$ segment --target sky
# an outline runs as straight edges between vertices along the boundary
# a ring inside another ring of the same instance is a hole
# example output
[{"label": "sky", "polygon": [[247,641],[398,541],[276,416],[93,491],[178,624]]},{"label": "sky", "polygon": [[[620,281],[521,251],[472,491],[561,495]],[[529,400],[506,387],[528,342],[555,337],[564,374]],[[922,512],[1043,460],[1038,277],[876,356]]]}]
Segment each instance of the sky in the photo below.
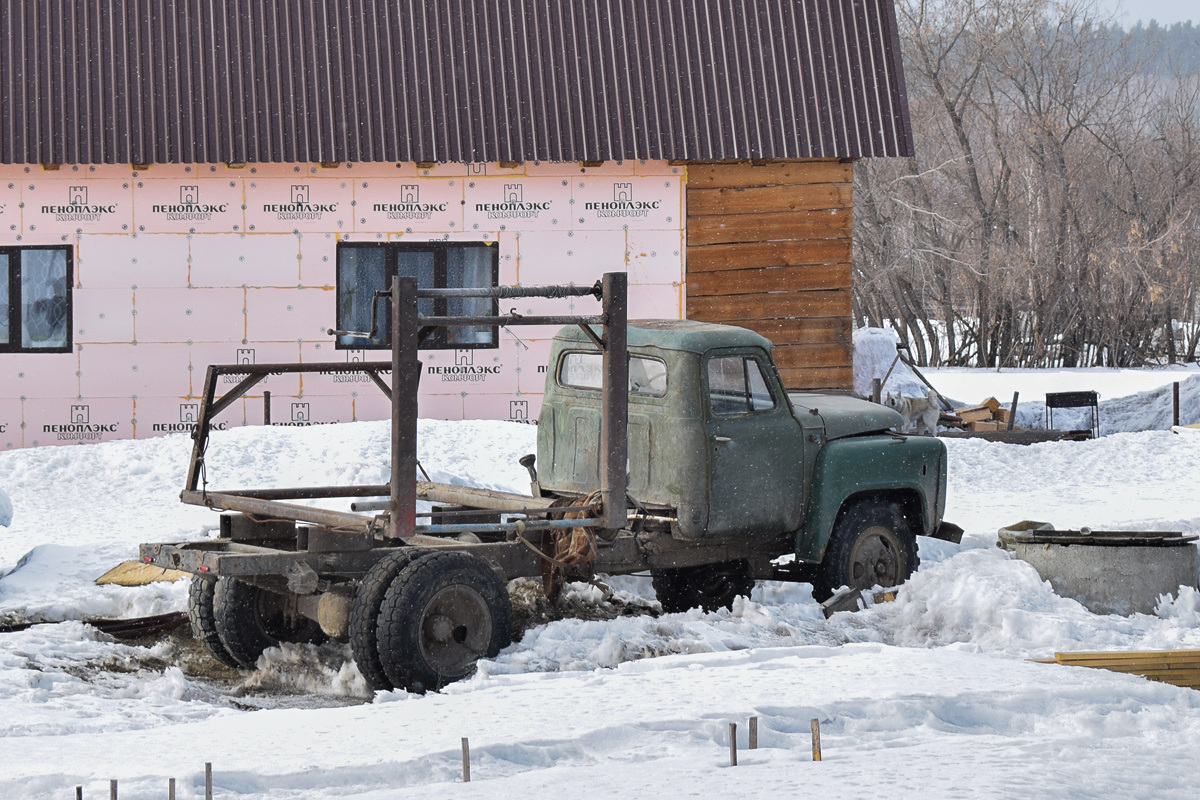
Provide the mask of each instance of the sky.
[{"label": "sky", "polygon": [[1163,25],[1186,21],[1200,22],[1200,7],[1195,0],[1102,0],[1102,5],[1117,10],[1122,23],[1131,25],[1140,20],[1144,22],[1154,19]]}]

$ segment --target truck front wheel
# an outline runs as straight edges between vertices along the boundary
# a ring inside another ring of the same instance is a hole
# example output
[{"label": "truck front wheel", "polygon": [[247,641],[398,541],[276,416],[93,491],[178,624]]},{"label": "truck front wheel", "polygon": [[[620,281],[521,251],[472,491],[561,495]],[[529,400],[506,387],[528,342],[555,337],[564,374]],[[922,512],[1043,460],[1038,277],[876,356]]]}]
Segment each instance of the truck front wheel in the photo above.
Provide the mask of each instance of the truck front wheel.
[{"label": "truck front wheel", "polygon": [[874,586],[893,587],[905,582],[918,566],[919,560],[915,538],[901,514],[889,504],[877,501],[861,501],[845,509],[839,517],[814,582],[813,597],[819,601],[826,599],[842,586],[858,589],[869,589]]},{"label": "truck front wheel", "polygon": [[316,643],[324,638],[316,622],[294,613],[284,595],[271,592],[230,577],[221,577],[216,582],[213,598],[213,606],[215,625],[221,643],[232,658],[242,667],[252,670],[264,650],[284,642],[301,643]]},{"label": "truck front wheel", "polygon": [[479,658],[496,656],[511,641],[512,609],[506,585],[485,561],[474,555],[461,552],[443,551],[426,554],[412,561],[401,570],[388,589],[380,609],[376,639],[381,667],[393,686],[417,693],[433,690],[471,674]]},{"label": "truck front wheel", "polygon": [[735,598],[739,596],[749,596],[754,585],[749,563],[744,560],[731,561],[686,568],[651,570],[652,583],[664,613],[677,613],[698,607],[709,612],[722,608],[731,609]]}]

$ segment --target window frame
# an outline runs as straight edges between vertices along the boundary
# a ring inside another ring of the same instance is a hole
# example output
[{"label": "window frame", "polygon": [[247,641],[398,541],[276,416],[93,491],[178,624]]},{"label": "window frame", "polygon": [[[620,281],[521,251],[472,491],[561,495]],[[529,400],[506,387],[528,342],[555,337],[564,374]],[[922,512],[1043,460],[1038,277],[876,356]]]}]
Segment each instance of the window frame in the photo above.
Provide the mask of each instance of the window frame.
[{"label": "window frame", "polygon": [[[563,380],[563,371],[566,365],[567,358],[572,355],[581,355],[603,357],[602,351],[579,349],[562,350],[559,356],[554,371],[554,379],[557,387],[575,391],[594,392],[598,393],[602,391],[602,386],[593,387],[569,383]],[[629,353],[628,360],[639,359],[662,364],[664,369],[664,388],[661,393],[637,392],[628,389],[627,393],[630,399],[661,399],[667,396],[670,382],[669,368],[664,358]]]},{"label": "window frame", "polygon": [[[72,352],[74,347],[73,332],[74,247],[68,244],[46,245],[0,245],[0,255],[8,255],[9,263],[8,286],[9,342],[0,344],[0,354],[59,354]],[[20,300],[21,292],[22,252],[39,250],[62,250],[66,252],[65,298],[65,344],[60,347],[25,347],[21,345],[22,327]]]},{"label": "window frame", "polygon": [[[350,249],[382,249],[384,253],[385,275],[394,277],[397,273],[399,254],[407,252],[431,252],[434,257],[434,287],[419,288],[446,288],[448,269],[448,252],[453,249],[486,248],[491,254],[491,287],[499,286],[499,242],[475,241],[383,242],[367,242],[337,241],[335,258],[335,283],[336,323],[339,328],[346,329],[347,322],[340,318],[342,291],[341,254]],[[499,347],[499,326],[491,326],[491,343],[455,343],[447,341],[447,327],[437,327],[418,347],[423,350],[495,349]],[[342,343],[342,337],[335,337],[335,350],[390,350],[390,318],[382,323],[384,341],[380,344],[360,343]],[[448,298],[433,298],[435,316],[448,316]],[[496,316],[499,312],[498,298],[492,298],[490,315]]]},{"label": "window frame", "polygon": [[[741,350],[727,351],[715,350],[706,354],[703,363],[703,387],[705,408],[711,419],[728,419],[773,413],[781,407],[781,400],[771,379],[771,373],[768,365],[769,361],[761,351],[751,351]],[[746,410],[733,412],[719,412],[714,410],[712,402],[712,388],[710,382],[710,365],[713,359],[734,358],[742,359],[742,377],[745,387]],[[762,409],[754,409],[749,378],[747,361],[756,362],[773,405],[768,408]]]}]

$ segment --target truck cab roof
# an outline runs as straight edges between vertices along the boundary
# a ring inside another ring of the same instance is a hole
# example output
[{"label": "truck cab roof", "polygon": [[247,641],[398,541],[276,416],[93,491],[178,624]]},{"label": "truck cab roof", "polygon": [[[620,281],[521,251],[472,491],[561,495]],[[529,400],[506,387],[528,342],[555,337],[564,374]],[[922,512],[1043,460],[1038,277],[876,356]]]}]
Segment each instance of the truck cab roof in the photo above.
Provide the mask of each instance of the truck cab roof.
[{"label": "truck cab roof", "polygon": [[[701,354],[718,347],[760,347],[770,354],[772,347],[770,340],[752,331],[739,327],[688,320],[629,320],[627,342],[631,349],[651,347]],[[594,348],[590,339],[576,326],[560,329],[554,338],[563,343],[578,343]]]}]

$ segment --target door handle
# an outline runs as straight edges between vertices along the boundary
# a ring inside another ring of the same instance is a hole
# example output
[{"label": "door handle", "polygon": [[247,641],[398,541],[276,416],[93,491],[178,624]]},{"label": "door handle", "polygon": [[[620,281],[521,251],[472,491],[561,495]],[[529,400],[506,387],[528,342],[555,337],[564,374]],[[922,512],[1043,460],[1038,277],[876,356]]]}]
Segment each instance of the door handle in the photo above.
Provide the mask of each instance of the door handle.
[{"label": "door handle", "polygon": [[732,441],[730,437],[722,436],[713,436],[713,441],[717,443],[728,443]]}]

